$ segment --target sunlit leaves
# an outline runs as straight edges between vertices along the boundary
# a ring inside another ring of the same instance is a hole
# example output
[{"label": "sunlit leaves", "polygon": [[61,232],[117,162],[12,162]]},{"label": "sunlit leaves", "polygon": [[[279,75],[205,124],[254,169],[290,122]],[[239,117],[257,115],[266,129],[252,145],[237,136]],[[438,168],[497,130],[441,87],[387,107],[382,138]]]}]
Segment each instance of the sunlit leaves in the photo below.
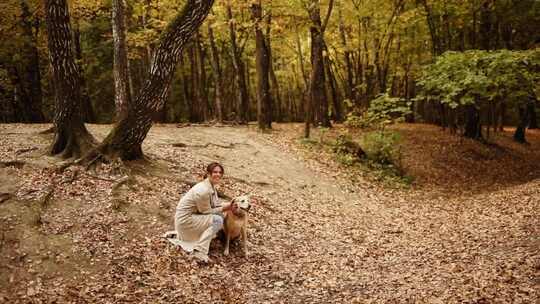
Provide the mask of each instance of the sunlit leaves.
[{"label": "sunlit leaves", "polygon": [[474,50],[465,52],[448,52],[437,58],[436,62],[425,67],[419,82],[423,91],[419,98],[438,101],[447,104],[453,108],[460,105],[479,104],[486,101],[513,103],[522,101],[537,88],[540,77],[539,69],[540,63],[540,50],[535,50],[519,52],[504,50],[492,52]]}]

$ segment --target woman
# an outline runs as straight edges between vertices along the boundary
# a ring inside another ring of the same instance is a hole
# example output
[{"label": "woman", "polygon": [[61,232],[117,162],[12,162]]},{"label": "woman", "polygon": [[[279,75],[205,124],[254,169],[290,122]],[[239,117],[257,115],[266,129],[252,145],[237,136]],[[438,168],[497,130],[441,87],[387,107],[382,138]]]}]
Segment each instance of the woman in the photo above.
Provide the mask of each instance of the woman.
[{"label": "woman", "polygon": [[223,226],[223,212],[236,209],[236,203],[229,203],[219,204],[217,192],[215,186],[219,184],[224,173],[223,166],[216,162],[212,162],[207,166],[207,170],[206,178],[191,188],[182,198],[176,208],[175,221],[175,229],[179,238],[184,244],[189,243],[193,244],[193,256],[198,259],[204,262],[209,262],[208,253],[211,241]]}]

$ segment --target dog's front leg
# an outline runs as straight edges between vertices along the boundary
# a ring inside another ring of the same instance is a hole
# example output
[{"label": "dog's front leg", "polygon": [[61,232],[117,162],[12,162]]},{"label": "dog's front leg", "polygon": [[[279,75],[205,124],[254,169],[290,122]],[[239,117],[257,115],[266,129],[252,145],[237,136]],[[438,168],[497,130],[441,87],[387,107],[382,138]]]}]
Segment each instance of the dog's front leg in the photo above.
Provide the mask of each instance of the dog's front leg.
[{"label": "dog's front leg", "polygon": [[243,245],[244,255],[247,259],[248,256],[247,245],[247,229],[246,225],[244,225],[241,230],[241,236]]},{"label": "dog's front leg", "polygon": [[230,237],[228,233],[225,233],[225,244],[224,255],[227,256],[229,255],[229,249]]}]

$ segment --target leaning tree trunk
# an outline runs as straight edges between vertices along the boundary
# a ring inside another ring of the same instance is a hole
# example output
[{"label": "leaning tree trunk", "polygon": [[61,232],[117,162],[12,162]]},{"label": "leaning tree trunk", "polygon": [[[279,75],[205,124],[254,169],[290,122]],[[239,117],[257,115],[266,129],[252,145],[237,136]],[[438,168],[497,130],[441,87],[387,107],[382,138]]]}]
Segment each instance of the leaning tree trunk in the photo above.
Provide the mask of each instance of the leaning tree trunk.
[{"label": "leaning tree trunk", "polygon": [[45,4],[48,35],[48,41],[49,55],[51,63],[56,92],[54,125],[55,129],[55,136],[50,151],[52,155],[60,155],[63,157],[79,156],[94,145],[95,141],[84,125],[81,113],[81,103],[80,76],[79,71],[74,59],[72,38],[69,20],[69,13],[66,0],[46,0]]},{"label": "leaning tree trunk", "polygon": [[125,12],[125,5],[124,0],[112,0],[112,28],[114,52],[114,65],[113,69],[115,89],[115,114],[116,120],[120,119],[122,115],[126,115],[128,108],[128,106],[131,102],[131,93],[129,77],[129,63],[127,54],[126,35]]},{"label": "leaning tree trunk", "polygon": [[152,125],[152,116],[163,107],[171,83],[175,68],[179,60],[183,48],[207,16],[213,4],[214,0],[188,0],[184,7],[168,26],[160,38],[159,45],[155,50],[149,74],[138,96],[128,108],[127,115],[120,119],[109,134],[94,152],[88,156],[87,160],[100,156],[111,158],[120,158],[124,160],[133,160],[143,158],[143,154],[141,146]]},{"label": "leaning tree trunk", "polygon": [[270,62],[268,49],[264,35],[260,27],[260,23],[262,19],[262,8],[261,8],[260,2],[251,4],[252,19],[255,23],[256,53],[257,88],[257,114],[258,126],[260,130],[270,129],[272,116],[270,87],[269,80],[269,74]]}]

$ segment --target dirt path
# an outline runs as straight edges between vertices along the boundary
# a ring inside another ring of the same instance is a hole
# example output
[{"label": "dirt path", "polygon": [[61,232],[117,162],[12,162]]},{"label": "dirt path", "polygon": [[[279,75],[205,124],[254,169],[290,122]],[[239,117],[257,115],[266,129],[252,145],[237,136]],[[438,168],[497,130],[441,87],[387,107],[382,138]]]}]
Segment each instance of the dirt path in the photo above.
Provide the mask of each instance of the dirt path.
[{"label": "dirt path", "polygon": [[[364,180],[353,183],[335,172],[313,168],[300,155],[283,148],[279,135],[267,136],[242,128],[189,127],[159,126],[153,128],[143,146],[148,155],[158,160],[160,173],[137,179],[137,189],[125,192],[131,203],[121,212],[114,212],[106,195],[96,194],[91,198],[85,193],[77,200],[86,207],[77,209],[78,218],[71,218],[77,228],[66,233],[76,241],[72,250],[87,258],[90,264],[101,263],[103,267],[84,269],[91,274],[77,280],[61,274],[43,280],[37,296],[45,301],[62,300],[61,294],[68,292],[71,301],[105,302],[170,302],[199,303],[204,301],[231,303],[373,303],[398,302],[454,303],[459,302],[482,303],[502,302],[531,303],[539,297],[540,244],[539,239],[540,181],[536,180],[512,189],[476,196],[425,200],[425,196],[413,190],[384,191]],[[255,205],[250,221],[250,255],[246,260],[235,246],[229,259],[222,256],[220,244],[212,244],[211,255],[215,264],[201,268],[194,267],[183,252],[172,248],[158,236],[172,227],[171,217],[180,194],[188,188],[180,182],[195,176],[207,162],[216,160],[223,162],[227,176],[223,188],[230,195],[250,193]],[[36,289],[29,281],[36,278],[31,276],[17,288],[23,290],[20,300],[29,295],[24,286]],[[107,132],[108,126],[92,126],[91,131],[99,137]],[[93,181],[91,187],[110,187],[107,183]],[[52,223],[39,228],[42,233],[51,232]],[[9,145],[21,144],[13,137],[9,137]],[[44,214],[52,222],[59,214]],[[62,191],[68,194],[76,182]]]}]

